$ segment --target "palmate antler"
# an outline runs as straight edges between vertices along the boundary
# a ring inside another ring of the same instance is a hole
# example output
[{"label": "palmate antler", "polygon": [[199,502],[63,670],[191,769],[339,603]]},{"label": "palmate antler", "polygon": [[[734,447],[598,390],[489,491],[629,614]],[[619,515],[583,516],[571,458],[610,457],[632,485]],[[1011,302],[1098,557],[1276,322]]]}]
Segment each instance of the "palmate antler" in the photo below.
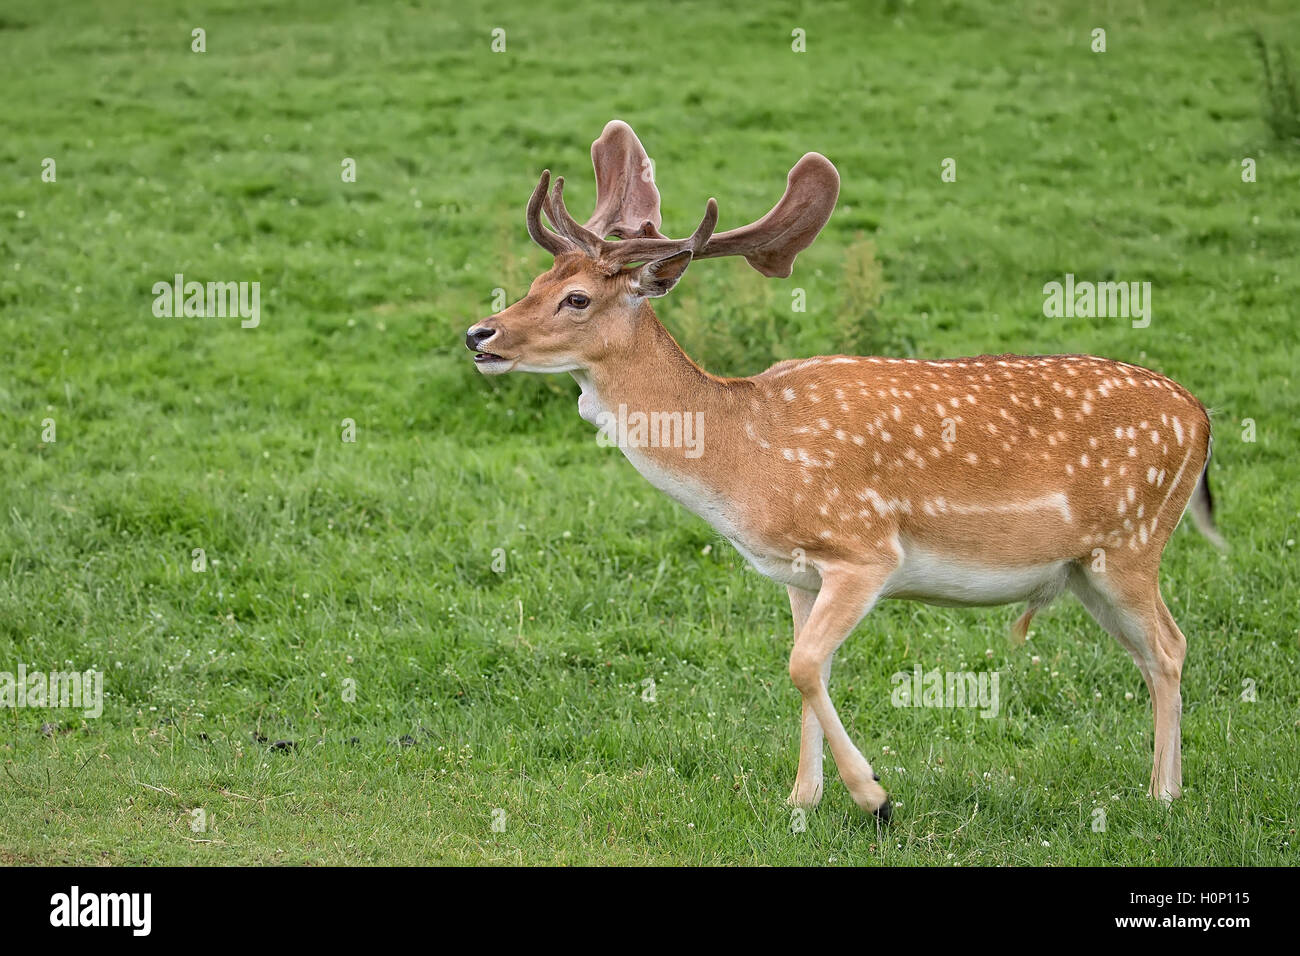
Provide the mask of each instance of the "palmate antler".
[{"label": "palmate antler", "polygon": [[[591,148],[597,183],[597,202],[592,217],[582,226],[569,214],[563,203],[563,178],[559,176],[549,194],[550,174],[545,170],[528,204],[528,230],[533,239],[554,255],[578,251],[612,269],[634,262],[650,261],[690,249],[694,259],[741,255],[764,276],[783,277],[790,275],[796,255],[810,245],[827,222],[838,196],[839,176],[833,165],[821,154],[809,152],[790,171],[784,196],[768,214],[749,225],[714,235],[718,212],[716,200],[709,198],[704,216],[692,237],[674,240],[660,233],[660,196],[650,174],[651,164],[637,136],[625,122],[611,121]],[[556,231],[546,229],[539,216],[543,209]]]}]

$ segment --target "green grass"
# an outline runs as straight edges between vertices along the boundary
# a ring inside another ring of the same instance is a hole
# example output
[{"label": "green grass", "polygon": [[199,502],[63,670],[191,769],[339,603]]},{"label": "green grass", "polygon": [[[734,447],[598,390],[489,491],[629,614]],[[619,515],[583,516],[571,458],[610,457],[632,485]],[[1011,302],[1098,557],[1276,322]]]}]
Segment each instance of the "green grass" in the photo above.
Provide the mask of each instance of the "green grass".
[{"label": "green grass", "polygon": [[[0,81],[7,123],[0,144],[0,668],[105,670],[105,713],[94,721],[69,711],[0,710],[0,863],[196,863],[1295,864],[1300,730],[1295,539],[1300,536],[1296,303],[1300,293],[1300,153],[1270,136],[1252,30],[1300,52],[1300,21],[1289,1],[1238,4],[747,3],[725,13],[708,4],[522,4],[478,14],[449,3],[209,3],[196,13],[155,0],[16,0],[0,19]],[[656,493],[578,417],[570,378],[477,377],[460,339],[500,286],[514,299],[548,260],[525,237],[522,209],[542,167],[566,174],[574,212],[593,201],[587,146],[613,116],[633,123],[656,161],[667,227],[688,230],[715,194],[725,229],[763,214],[806,149],[832,157],[845,181],[834,219],[788,280],[763,280],[739,261],[698,263],[658,313],[698,361],[719,374],[754,374],[776,358],[852,350],[935,357],[987,352],[1091,352],[1144,364],[1177,378],[1213,409],[1217,432],[1213,475],[1229,556],[1180,528],[1165,557],[1163,589],[1191,644],[1184,684],[1184,799],[1167,810],[1145,798],[1152,733],[1148,695],[1127,655],[1068,600],[1038,618],[1027,648],[1005,640],[1017,608],[959,612],[893,602],[873,613],[840,653],[832,692],[847,726],[900,804],[887,832],[858,814],[828,760],[827,797],[798,834],[784,805],[797,759],[799,699],[786,674],[790,627],[784,589],[755,575],[707,526]],[[890,674],[914,667],[1001,671],[1002,713],[891,708]],[[1154,321],[1043,318],[1042,285],[1064,275],[1153,282]],[[151,286],[178,271],[193,279],[262,282],[262,323],[153,317]],[[207,30],[207,53],[190,53],[192,28]],[[945,156],[958,160],[958,182],[939,181]],[[342,158],[357,159],[357,183],[340,181]],[[790,52],[792,29],[806,29],[808,53]],[[57,160],[57,183],[40,181],[42,158]],[[807,313],[790,312],[792,289],[807,290]],[[206,549],[208,571],[190,571],[191,549]],[[1096,26],[1108,30],[1104,55],[1088,48]],[[340,441],[342,419],[357,421],[358,442]],[[192,809],[207,811],[207,833],[190,831]],[[507,52],[490,52],[495,27],[507,30]],[[1245,157],[1257,160],[1257,183],[1241,182]]]}]

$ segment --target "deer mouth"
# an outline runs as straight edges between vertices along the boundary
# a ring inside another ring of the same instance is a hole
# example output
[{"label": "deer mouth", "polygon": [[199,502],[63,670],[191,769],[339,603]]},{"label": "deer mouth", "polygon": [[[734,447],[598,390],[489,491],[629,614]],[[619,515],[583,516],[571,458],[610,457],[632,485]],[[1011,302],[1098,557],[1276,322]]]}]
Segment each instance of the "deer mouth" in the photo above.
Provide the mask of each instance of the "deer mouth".
[{"label": "deer mouth", "polygon": [[474,363],[478,371],[486,375],[494,375],[501,374],[511,371],[514,367],[515,361],[488,351],[475,351],[473,358]]}]

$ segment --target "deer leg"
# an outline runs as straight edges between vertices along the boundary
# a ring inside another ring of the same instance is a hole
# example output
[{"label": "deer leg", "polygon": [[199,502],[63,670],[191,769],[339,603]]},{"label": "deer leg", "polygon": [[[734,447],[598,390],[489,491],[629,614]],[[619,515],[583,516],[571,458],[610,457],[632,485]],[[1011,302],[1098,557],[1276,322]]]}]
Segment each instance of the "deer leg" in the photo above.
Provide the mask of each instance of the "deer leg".
[{"label": "deer leg", "polygon": [[1158,664],[1152,674],[1157,688],[1155,765],[1153,769],[1152,795],[1170,799],[1180,796],[1182,785],[1181,754],[1181,672],[1186,653],[1186,639],[1177,625],[1157,589],[1155,599],[1159,625]]},{"label": "deer leg", "polygon": [[1186,648],[1185,640],[1161,599],[1154,572],[1143,574],[1115,569],[1108,574],[1076,568],[1070,579],[1070,586],[1094,618],[1126,648],[1141,672],[1150,694],[1154,721],[1154,756],[1149,790],[1150,796],[1169,801],[1181,794],[1181,670]]},{"label": "deer leg", "polygon": [[[823,792],[823,730],[809,701],[805,698],[802,704],[802,718],[799,760],[796,781],[787,802],[791,805],[812,808],[820,802]],[[817,596],[816,593],[792,586],[788,586],[796,643],[808,619]],[[832,658],[828,656],[823,666],[822,682],[828,684]]]},{"label": "deer leg", "polygon": [[826,677],[833,654],[876,601],[890,568],[837,565],[822,568],[822,585],[807,620],[796,638],[789,665],[792,680],[802,695],[805,712],[810,708],[826,738],[841,778],[858,806],[888,821],[890,811],[888,799],[870,765],[849,737],[828,695]]}]

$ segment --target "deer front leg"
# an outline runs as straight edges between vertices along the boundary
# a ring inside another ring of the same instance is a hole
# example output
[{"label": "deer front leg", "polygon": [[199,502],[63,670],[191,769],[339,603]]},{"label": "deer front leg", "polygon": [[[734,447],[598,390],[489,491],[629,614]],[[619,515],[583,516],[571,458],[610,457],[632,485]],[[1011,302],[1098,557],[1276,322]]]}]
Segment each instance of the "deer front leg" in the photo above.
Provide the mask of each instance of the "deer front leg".
[{"label": "deer front leg", "polygon": [[[820,802],[823,792],[823,730],[809,701],[805,698],[802,704],[802,723],[798,769],[795,783],[787,802],[792,806],[812,808]],[[794,586],[788,586],[796,644],[811,612],[818,594]],[[823,665],[822,682],[828,684],[832,658],[828,657]]]},{"label": "deer front leg", "polygon": [[[890,813],[888,798],[871,766],[851,740],[840,720],[828,694],[826,679],[833,654],[875,602],[891,569],[883,565],[866,566],[837,564],[820,569],[823,583],[805,623],[798,633],[790,660],[790,674],[803,699],[805,714],[810,710],[828,742],[840,776],[859,807],[888,821]],[[803,755],[801,751],[800,777],[795,789],[805,780]],[[805,747],[808,741],[808,724],[805,716]]]}]

